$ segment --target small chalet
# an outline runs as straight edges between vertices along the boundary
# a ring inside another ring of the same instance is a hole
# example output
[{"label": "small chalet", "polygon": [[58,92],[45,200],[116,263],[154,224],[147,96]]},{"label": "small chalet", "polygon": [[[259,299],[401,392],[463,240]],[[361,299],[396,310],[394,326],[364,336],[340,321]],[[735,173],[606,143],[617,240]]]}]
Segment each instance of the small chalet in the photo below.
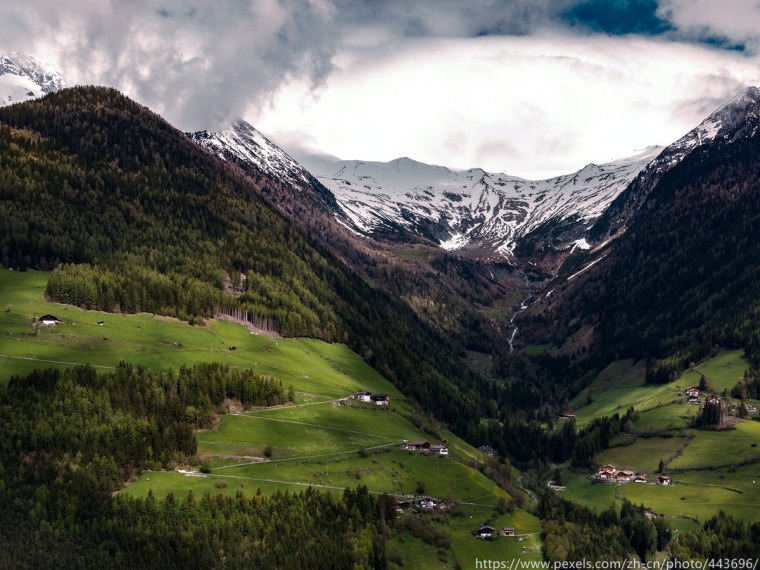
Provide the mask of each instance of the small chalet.
[{"label": "small chalet", "polygon": [[403,443],[403,449],[410,451],[417,451],[430,450],[430,443],[426,441],[408,441]]},{"label": "small chalet", "polygon": [[496,455],[496,451],[490,446],[483,445],[478,447],[478,450],[482,453],[488,456],[494,456]]},{"label": "small chalet", "polygon": [[417,500],[417,505],[420,509],[427,510],[433,510],[442,508],[444,506],[440,500],[430,497],[423,497]]},{"label": "small chalet", "polygon": [[486,525],[481,527],[477,530],[475,534],[476,538],[483,539],[488,539],[493,538],[496,531],[496,529],[490,526]]},{"label": "small chalet", "polygon": [[593,477],[594,481],[606,482],[614,479],[617,472],[615,466],[611,464],[607,464],[600,469]]},{"label": "small chalet", "polygon": [[561,419],[569,419],[574,418],[576,417],[573,411],[574,410],[566,410],[561,413],[557,416]]},{"label": "small chalet", "polygon": [[634,479],[634,472],[626,470],[622,470],[617,472],[614,477],[616,481],[621,482],[628,482]]},{"label": "small chalet", "polygon": [[684,391],[685,395],[689,396],[691,398],[698,398],[700,394],[699,388],[694,386],[688,388]]},{"label": "small chalet", "polygon": [[434,455],[447,456],[449,452],[447,447],[443,445],[432,445],[430,448],[430,452]]},{"label": "small chalet", "polygon": [[414,503],[410,500],[405,500],[401,501],[397,501],[396,504],[395,509],[397,513],[402,513],[408,510],[413,507]]},{"label": "small chalet", "polygon": [[38,321],[42,326],[54,326],[61,323],[62,321],[56,317],[50,314],[46,314],[41,316]]},{"label": "small chalet", "polygon": [[516,536],[516,532],[515,528],[509,527],[504,527],[502,530],[502,536]]},{"label": "small chalet", "polygon": [[755,405],[749,404],[747,406],[746,404],[746,409],[749,414],[753,414],[757,413],[757,408]]},{"label": "small chalet", "polygon": [[639,474],[634,478],[634,482],[637,483],[648,483],[647,475],[643,474]]},{"label": "small chalet", "polygon": [[371,400],[372,393],[368,391],[360,391],[355,394],[354,397],[355,400],[365,402],[370,402]]},{"label": "small chalet", "polygon": [[390,401],[390,397],[386,394],[370,394],[370,401],[378,406],[388,406]]},{"label": "small chalet", "polygon": [[672,479],[668,476],[664,475],[660,475],[662,476],[659,476],[656,483],[660,485],[668,486],[672,485]]}]

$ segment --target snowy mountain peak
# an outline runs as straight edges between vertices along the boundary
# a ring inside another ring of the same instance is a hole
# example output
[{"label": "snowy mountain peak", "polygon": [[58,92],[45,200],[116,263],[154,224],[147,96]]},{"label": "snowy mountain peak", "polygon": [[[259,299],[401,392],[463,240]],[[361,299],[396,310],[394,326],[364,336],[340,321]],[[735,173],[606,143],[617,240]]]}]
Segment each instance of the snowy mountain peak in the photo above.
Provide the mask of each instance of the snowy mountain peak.
[{"label": "snowy mountain peak", "polygon": [[760,100],[760,88],[752,86],[741,91],[722,105],[697,126],[667,148],[657,160],[653,163],[652,167],[659,171],[665,170],[681,161],[684,157],[697,147],[719,139],[729,139],[734,137],[747,120],[758,120],[758,104]]},{"label": "snowy mountain peak", "polygon": [[229,129],[216,133],[210,133],[203,131],[186,134],[193,140],[202,146],[210,150],[225,160],[232,159],[255,165],[267,174],[278,177],[297,187],[312,183],[309,173],[289,155],[269,140],[251,125],[243,120],[237,120]]},{"label": "snowy mountain peak", "polygon": [[0,54],[0,107],[36,98],[48,93],[59,90],[66,86],[62,76],[58,73],[45,70],[41,64],[32,57],[17,53]]},{"label": "snowy mountain peak", "polygon": [[341,208],[356,230],[370,235],[401,227],[435,241],[443,248],[449,250],[466,248],[511,254],[518,239],[548,222],[570,220],[587,227],[647,164],[662,148],[650,147],[632,159],[625,159],[602,165],[590,164],[575,173],[546,180],[531,181],[501,173],[490,173],[478,167],[456,172],[441,166],[428,165],[406,158],[385,163],[361,161],[308,161],[310,170],[336,197]]}]

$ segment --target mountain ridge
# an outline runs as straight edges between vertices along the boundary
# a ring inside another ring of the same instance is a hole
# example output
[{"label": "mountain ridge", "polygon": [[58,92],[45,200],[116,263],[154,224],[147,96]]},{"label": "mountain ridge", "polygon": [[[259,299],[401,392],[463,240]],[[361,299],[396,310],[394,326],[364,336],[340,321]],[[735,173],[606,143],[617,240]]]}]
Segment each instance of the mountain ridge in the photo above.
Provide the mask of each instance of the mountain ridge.
[{"label": "mountain ridge", "polygon": [[601,165],[589,164],[577,172],[540,181],[533,181],[500,173],[490,173],[478,168],[456,171],[443,166],[427,165],[404,157],[385,163],[365,161],[341,161],[334,164],[324,163],[315,176],[332,190],[341,207],[359,232],[371,235],[386,226],[398,225],[422,234],[448,250],[482,248],[511,257],[518,239],[549,220],[563,221],[577,216],[579,224],[587,224],[600,216],[604,208],[647,163],[659,151],[659,147],[650,147],[632,159],[624,159]]}]

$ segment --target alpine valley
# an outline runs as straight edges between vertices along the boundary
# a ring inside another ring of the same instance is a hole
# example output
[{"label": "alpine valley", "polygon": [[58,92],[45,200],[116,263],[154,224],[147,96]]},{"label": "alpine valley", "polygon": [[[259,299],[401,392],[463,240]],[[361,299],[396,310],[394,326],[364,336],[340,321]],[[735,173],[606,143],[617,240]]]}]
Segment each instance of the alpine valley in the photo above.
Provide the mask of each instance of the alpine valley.
[{"label": "alpine valley", "polygon": [[403,158],[386,163],[309,157],[301,164],[242,119],[221,132],[182,133],[149,109],[108,87],[71,87],[27,56],[0,56],[0,292],[0,567],[211,568],[464,568],[484,560],[751,561],[760,559],[760,415],[760,89],[745,88],[674,144],[546,180],[532,181],[476,168],[460,171]]}]

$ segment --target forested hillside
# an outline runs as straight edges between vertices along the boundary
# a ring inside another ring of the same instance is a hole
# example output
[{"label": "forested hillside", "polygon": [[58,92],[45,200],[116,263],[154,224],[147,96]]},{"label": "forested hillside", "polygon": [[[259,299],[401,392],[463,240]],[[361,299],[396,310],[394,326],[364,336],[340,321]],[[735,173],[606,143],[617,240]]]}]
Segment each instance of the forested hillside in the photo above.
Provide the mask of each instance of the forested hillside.
[{"label": "forested hillside", "polygon": [[755,361],[760,309],[760,244],[756,238],[760,229],[760,164],[757,160],[760,138],[748,127],[730,138],[723,137],[690,153],[681,163],[663,175],[629,223],[628,231],[599,256],[600,261],[576,278],[562,283],[557,291],[526,313],[522,332],[536,340],[550,340],[560,345],[583,329],[593,331],[593,349],[605,359],[628,357],[653,359],[648,374],[649,381],[666,381],[679,371],[709,354],[717,346],[746,347]]},{"label": "forested hillside", "polygon": [[383,567],[386,525],[394,514],[392,499],[368,495],[366,488],[346,491],[341,499],[315,492],[252,497],[194,496],[138,499],[112,496],[137,470],[169,468],[177,461],[187,461],[195,454],[196,442],[193,429],[207,425],[207,415],[218,408],[225,397],[234,398],[247,405],[271,405],[285,400],[280,384],[258,375],[212,364],[181,369],[177,375],[153,373],[123,363],[116,371],[98,376],[93,368],[36,371],[27,377],[14,377],[0,392],[0,466],[0,543],[0,568],[98,567],[103,568],[231,567],[293,567],[324,568]]},{"label": "forested hillside", "polygon": [[464,433],[468,424],[477,423],[486,389],[458,360],[455,348],[421,321],[405,303],[368,285],[365,281],[261,200],[263,180],[255,181],[203,151],[158,116],[111,89],[86,87],[61,91],[40,99],[0,110],[0,248],[3,264],[16,269],[55,267],[47,293],[58,300],[83,306],[110,310],[155,312],[190,319],[210,316],[218,309],[245,309],[260,324],[287,336],[308,336],[345,342],[427,409]]}]

